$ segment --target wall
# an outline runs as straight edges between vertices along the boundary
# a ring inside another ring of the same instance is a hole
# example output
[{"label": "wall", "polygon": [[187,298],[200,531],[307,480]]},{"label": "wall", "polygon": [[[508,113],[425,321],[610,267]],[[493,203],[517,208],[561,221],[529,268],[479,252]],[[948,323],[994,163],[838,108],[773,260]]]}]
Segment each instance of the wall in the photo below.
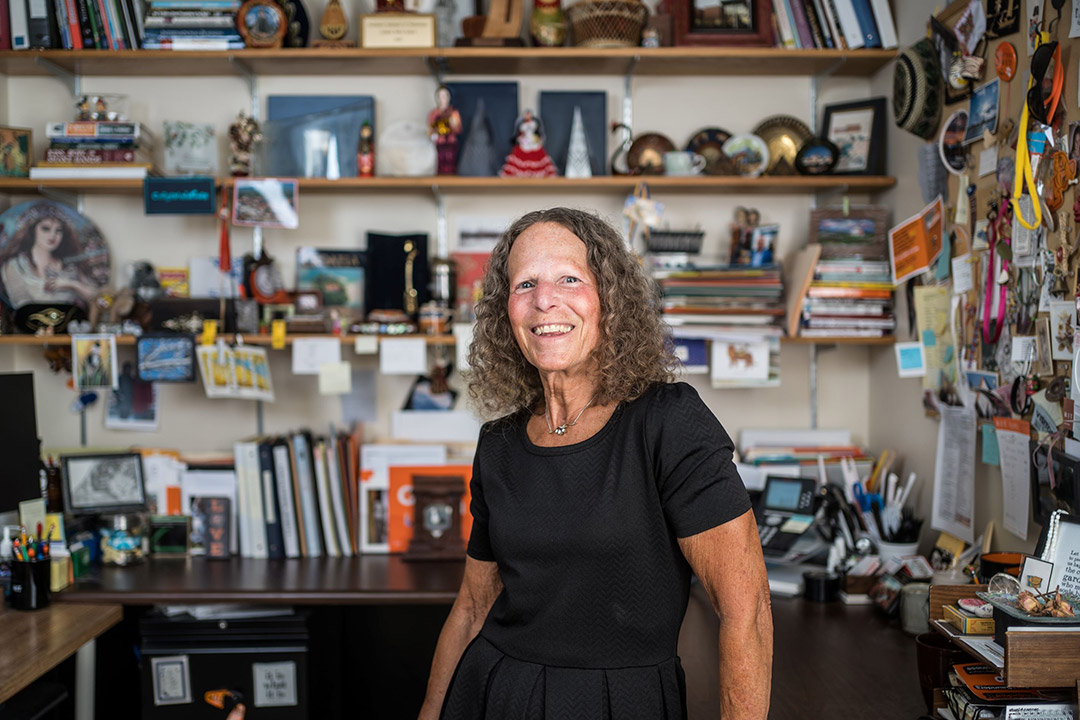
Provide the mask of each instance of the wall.
[{"label": "wall", "polygon": [[[702,126],[717,125],[734,132],[747,132],[765,116],[787,112],[810,122],[811,82],[808,78],[640,77],[633,82],[635,131],[662,131],[681,144]],[[287,283],[294,277],[294,251],[298,245],[363,247],[365,230],[435,232],[436,206],[430,195],[380,192],[372,195],[303,195],[300,229],[265,232],[266,247],[279,262]],[[163,385],[159,392],[161,426],[155,434],[105,430],[101,402],[87,412],[88,440],[91,446],[124,447],[132,444],[195,450],[228,449],[234,440],[256,433],[256,410],[251,402],[204,399],[201,385]],[[217,254],[217,228],[210,218],[145,217],[137,196],[85,195],[84,210],[110,241],[114,279],[131,260],[148,259],[160,266],[184,265],[191,254]],[[159,133],[164,119],[213,122],[222,134],[249,98],[246,83],[234,77],[176,78],[85,77],[82,91],[124,93],[131,98],[131,115]],[[704,228],[706,255],[727,251],[726,228],[737,205],[751,204],[761,209],[762,221],[781,224],[781,256],[804,244],[809,211],[815,198],[805,195],[667,195],[662,196],[671,226]],[[810,420],[807,345],[785,345],[782,352],[782,388],[765,390],[714,391],[695,379],[705,398],[734,436],[743,427],[806,427]],[[374,94],[377,99],[377,130],[399,119],[422,119],[431,106],[436,81],[426,76],[386,77],[344,75],[332,77],[260,77],[258,83],[260,98],[276,93]],[[871,376],[865,347],[842,347],[820,356],[820,426],[853,428],[858,442],[869,442]],[[37,348],[0,348],[0,368],[35,371],[39,429],[47,447],[70,447],[79,444],[79,417],[68,410],[73,398],[64,378],[50,375]],[[315,378],[291,376],[288,352],[275,352],[271,364],[278,401],[265,405],[265,430],[272,433],[306,425],[318,429],[342,420],[338,399],[319,397]],[[452,243],[460,214],[513,217],[537,207],[564,204],[596,209],[617,223],[623,197],[613,194],[538,193],[446,196]],[[50,78],[10,77],[0,86],[8,124],[40,128],[47,121],[70,118],[74,104],[61,83]],[[624,79],[610,76],[519,76],[521,107],[535,107],[540,89],[606,89],[610,119],[620,119]],[[379,421],[366,429],[369,438],[387,440],[389,413],[404,401],[411,379],[378,377]],[[819,94],[822,102],[866,97],[866,79],[823,80]],[[234,256],[251,248],[250,232],[237,228],[232,232]],[[343,353],[360,367],[376,367],[372,359],[355,357],[347,346]],[[38,158],[46,144],[42,133],[34,133]],[[134,350],[121,348],[121,361]],[[516,79],[511,76],[466,79]],[[222,168],[227,149],[222,139]],[[12,196],[11,203],[31,198]]]}]

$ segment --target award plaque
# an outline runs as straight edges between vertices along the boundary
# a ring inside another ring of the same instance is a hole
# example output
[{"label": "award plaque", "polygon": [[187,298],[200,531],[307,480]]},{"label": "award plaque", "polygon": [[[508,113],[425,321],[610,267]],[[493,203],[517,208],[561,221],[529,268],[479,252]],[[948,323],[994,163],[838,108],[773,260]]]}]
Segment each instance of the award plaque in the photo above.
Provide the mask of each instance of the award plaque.
[{"label": "award plaque", "polygon": [[414,513],[413,518],[413,536],[403,559],[407,561],[432,560],[464,560],[465,550],[462,538],[460,509],[464,490],[464,481],[463,477],[430,476],[418,475],[413,478]]}]

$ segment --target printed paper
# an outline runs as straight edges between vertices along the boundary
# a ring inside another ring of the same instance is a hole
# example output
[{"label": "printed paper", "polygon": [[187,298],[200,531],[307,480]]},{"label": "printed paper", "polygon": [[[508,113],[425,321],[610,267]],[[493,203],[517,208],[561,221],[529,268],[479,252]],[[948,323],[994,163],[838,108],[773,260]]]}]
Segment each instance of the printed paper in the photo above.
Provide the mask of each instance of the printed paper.
[{"label": "printed paper", "polygon": [[1022,539],[1027,539],[1030,493],[1030,427],[1027,421],[1011,418],[994,418],[1001,462],[1002,491],[1005,529]]},{"label": "printed paper", "polygon": [[947,532],[969,543],[973,543],[974,485],[976,415],[973,403],[970,407],[939,405],[940,419],[935,465],[932,525],[934,529]]},{"label": "printed paper", "polygon": [[920,212],[891,229],[889,235],[890,260],[894,285],[899,285],[909,278],[927,270],[938,257],[942,249],[943,233],[943,201],[940,195]]}]

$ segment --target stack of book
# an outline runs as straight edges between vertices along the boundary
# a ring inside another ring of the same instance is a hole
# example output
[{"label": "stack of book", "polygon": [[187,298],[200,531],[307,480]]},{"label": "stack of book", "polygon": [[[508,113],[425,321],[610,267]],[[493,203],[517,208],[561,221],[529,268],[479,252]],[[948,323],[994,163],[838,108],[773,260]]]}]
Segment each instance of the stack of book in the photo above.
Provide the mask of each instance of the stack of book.
[{"label": "stack of book", "polygon": [[652,274],[662,288],[664,320],[672,327],[698,328],[705,326],[777,326],[782,322],[785,311],[783,301],[783,283],[779,266],[752,267],[684,260],[673,263],[667,258],[652,256]]},{"label": "stack of book", "polygon": [[888,0],[773,0],[775,36],[782,47],[796,49],[823,49],[894,48],[898,46],[897,34]]},{"label": "stack of book", "polygon": [[30,179],[141,179],[156,173],[150,158],[153,139],[142,123],[123,121],[79,121],[75,122],[54,122],[46,125],[46,134],[50,142],[43,161],[30,169]]},{"label": "stack of book", "polygon": [[966,663],[953,666],[955,676],[954,685],[943,691],[948,703],[948,715],[941,711],[942,716],[963,720],[1019,718],[1030,718],[1034,720],[1056,720],[1064,718],[1076,718],[1077,707],[1072,691],[1066,688],[1062,689],[1011,688],[1006,685],[998,668],[978,663]]},{"label": "stack of book", "polygon": [[143,13],[142,0],[48,0],[40,3],[11,3],[10,17],[7,2],[2,11],[5,21],[10,20],[10,29],[0,22],[0,45],[6,39],[8,47],[15,50],[31,47],[66,49],[91,49],[118,50],[138,48],[143,29]]},{"label": "stack of book", "polygon": [[144,49],[199,50],[227,50],[244,48],[244,43],[237,29],[235,15],[240,6],[240,0],[152,0],[145,24],[143,43]]},{"label": "stack of book", "polygon": [[896,322],[892,307],[892,286],[888,261],[832,258],[818,261],[801,312],[801,335],[805,337],[882,337],[895,331]]}]

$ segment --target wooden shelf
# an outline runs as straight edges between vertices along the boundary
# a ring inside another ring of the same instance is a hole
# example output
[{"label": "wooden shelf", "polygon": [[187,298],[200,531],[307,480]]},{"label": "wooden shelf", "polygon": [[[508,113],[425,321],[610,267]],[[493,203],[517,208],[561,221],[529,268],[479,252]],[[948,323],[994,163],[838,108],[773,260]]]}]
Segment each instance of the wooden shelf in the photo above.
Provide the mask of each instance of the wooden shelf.
[{"label": "wooden shelf", "polygon": [[198,51],[184,52],[141,50],[113,51],[79,50],[0,51],[0,72],[9,75],[50,75],[47,64],[85,76],[225,76],[251,73],[262,75],[427,75],[433,63],[449,74],[521,75],[528,74],[622,75],[632,70],[637,75],[746,76],[811,76],[820,75],[867,76],[881,69],[896,56],[894,50],[795,50],[751,47],[593,48],[564,47],[560,48],[440,48],[387,50],[349,49],[248,49],[236,51]]},{"label": "wooden shelf", "polygon": [[[71,345],[71,335],[62,334],[51,336],[16,335],[0,336],[0,346],[60,346]],[[378,339],[425,339],[428,345],[454,345],[456,341],[453,335],[404,334],[406,335],[378,335]],[[290,345],[298,338],[329,338],[338,337],[342,344],[353,344],[358,337],[372,337],[365,335],[349,335],[335,336],[327,334],[295,334],[286,336],[286,344]],[[263,346],[271,346],[272,338],[268,335],[245,335],[241,336],[245,344]],[[126,346],[135,344],[135,336],[127,335],[116,335],[116,344]],[[235,334],[220,334],[229,343],[235,342]],[[197,336],[196,343],[201,342],[201,337]]]},{"label": "wooden shelf", "polygon": [[[753,178],[725,176],[668,177],[606,176],[583,179],[558,178],[441,177],[383,177],[330,180],[319,178],[299,178],[300,193],[335,194],[362,194],[366,192],[405,191],[428,193],[438,190],[442,192],[471,192],[506,193],[549,191],[557,193],[629,193],[639,182],[646,181],[653,192],[799,194],[823,191],[846,192],[879,192],[896,185],[896,178],[887,176],[796,176],[768,176]],[[28,178],[0,178],[0,193],[31,194],[45,188],[63,191],[92,194],[142,194],[143,180],[92,180],[76,179],[54,180],[32,180]],[[223,178],[219,182],[227,186],[232,186],[233,178]]]},{"label": "wooden shelf", "polygon": [[896,340],[895,336],[875,337],[805,337],[800,336],[796,337],[784,337],[782,342],[794,344],[826,344],[831,345],[835,344],[858,345],[891,345],[895,344]]}]

